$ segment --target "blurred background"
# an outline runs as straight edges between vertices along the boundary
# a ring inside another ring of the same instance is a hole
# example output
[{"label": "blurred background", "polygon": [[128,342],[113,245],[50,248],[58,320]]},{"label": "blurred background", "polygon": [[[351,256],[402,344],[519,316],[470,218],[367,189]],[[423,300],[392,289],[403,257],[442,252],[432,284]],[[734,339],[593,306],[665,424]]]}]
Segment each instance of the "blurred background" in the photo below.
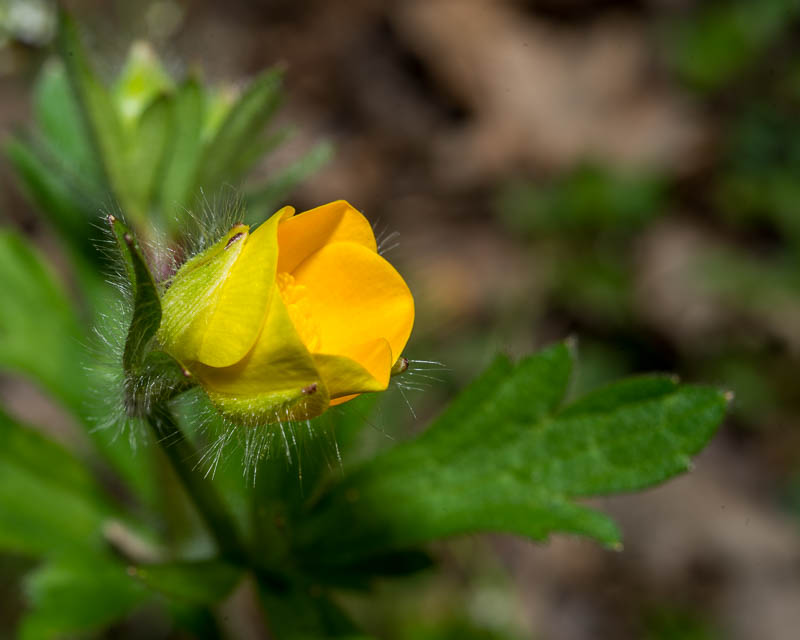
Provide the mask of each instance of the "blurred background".
[{"label": "blurred background", "polygon": [[[574,394],[632,372],[665,371],[735,392],[730,418],[688,475],[655,490],[603,502],[624,529],[625,551],[608,551],[591,542],[560,536],[543,546],[505,536],[476,536],[435,546],[439,569],[408,580],[380,583],[374,600],[344,595],[343,602],[376,636],[388,638],[697,639],[796,638],[800,622],[800,392],[800,6],[792,0],[395,0],[85,1],[65,3],[79,22],[99,73],[109,79],[121,69],[132,41],[148,40],[175,76],[197,67],[214,84],[241,86],[261,70],[277,64],[286,68],[286,97],[276,120],[294,125],[297,134],[256,170],[264,176],[326,140],[334,147],[333,158],[285,199],[299,210],[344,197],[369,216],[417,298],[418,316],[408,355],[445,364],[421,389],[393,390],[376,419],[363,451],[391,446],[392,440],[419,429],[500,350],[519,355],[569,335],[577,339],[580,363]],[[31,121],[33,82],[48,57],[55,29],[54,5],[44,0],[0,1],[0,134],[4,138]],[[67,265],[54,232],[24,197],[6,162],[0,169],[0,219],[23,232],[60,264]],[[10,411],[70,438],[61,411],[24,377],[2,375],[0,400]],[[0,637],[10,637],[24,606],[18,578],[30,564],[0,555]],[[74,277],[65,266],[59,274],[74,289]]]}]

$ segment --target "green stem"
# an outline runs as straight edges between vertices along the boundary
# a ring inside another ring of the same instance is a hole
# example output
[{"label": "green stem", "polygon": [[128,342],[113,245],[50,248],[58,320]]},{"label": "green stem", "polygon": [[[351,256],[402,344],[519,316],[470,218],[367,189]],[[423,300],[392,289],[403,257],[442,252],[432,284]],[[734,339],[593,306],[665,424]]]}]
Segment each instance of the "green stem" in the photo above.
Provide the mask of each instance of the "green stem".
[{"label": "green stem", "polygon": [[216,543],[222,558],[238,564],[247,564],[248,554],[231,515],[211,482],[194,468],[194,464],[198,459],[197,453],[190,441],[186,438],[169,408],[163,404],[157,404],[149,415],[149,421],[155,432],[159,443],[180,479],[188,495],[207,526]]}]

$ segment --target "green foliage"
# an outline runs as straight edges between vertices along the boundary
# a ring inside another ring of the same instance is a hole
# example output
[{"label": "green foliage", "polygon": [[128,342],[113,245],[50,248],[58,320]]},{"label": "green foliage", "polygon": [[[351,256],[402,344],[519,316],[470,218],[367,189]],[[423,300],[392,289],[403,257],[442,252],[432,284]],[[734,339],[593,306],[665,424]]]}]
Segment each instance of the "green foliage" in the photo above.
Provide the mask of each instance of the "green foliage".
[{"label": "green foliage", "polygon": [[599,229],[608,232],[617,228],[629,233],[649,220],[659,212],[664,190],[664,182],[654,175],[636,175],[629,173],[611,171],[598,165],[585,164],[560,179],[548,184],[535,184],[528,182],[518,182],[507,187],[500,195],[499,210],[509,227],[527,234],[547,232],[578,233],[596,233]]},{"label": "green foliage", "polygon": [[[2,425],[8,432],[0,513],[7,514],[0,541],[8,550],[49,555],[61,548],[66,557],[33,575],[31,593],[36,606],[23,625],[25,637],[41,637],[54,629],[71,632],[100,626],[133,610],[148,599],[148,592],[130,582],[143,583],[172,602],[195,606],[218,602],[236,585],[246,566],[254,568],[271,625],[284,637],[352,637],[356,629],[330,600],[330,587],[367,589],[377,576],[400,576],[430,567],[430,558],[417,546],[434,539],[479,531],[508,531],[540,540],[556,530],[587,535],[613,546],[620,535],[609,518],[574,502],[574,498],[635,490],[662,481],[689,468],[689,458],[706,442],[724,414],[725,400],[718,391],[679,384],[667,377],[645,377],[617,383],[561,407],[573,367],[571,349],[561,343],[515,365],[501,357],[420,436],[339,474],[326,474],[323,462],[306,455],[307,475],[298,483],[299,459],[286,467],[265,460],[258,484],[248,491],[253,504],[244,548],[229,525],[215,526],[227,509],[186,463],[193,454],[170,434],[166,451],[208,520],[227,555],[240,566],[213,561],[142,566],[131,572],[105,557],[103,525],[119,513],[97,490],[93,481],[66,452],[7,420]],[[156,288],[129,231],[116,220],[113,228],[134,279],[131,373],[155,353],[145,348],[160,320],[150,312],[159,305]],[[337,415],[344,445],[352,440],[363,417],[351,407]],[[82,604],[65,613],[54,603],[71,583]],[[74,561],[87,555],[94,581],[88,581],[82,564]]]},{"label": "green foliage", "polygon": [[[326,414],[314,425],[283,425],[288,460],[260,459],[255,485],[243,482],[237,465],[213,479],[202,476],[197,448],[208,436],[190,405],[171,401],[191,385],[184,370],[153,341],[161,321],[160,288],[142,249],[152,239],[171,243],[204,192],[246,179],[260,159],[286,136],[265,134],[281,98],[281,74],[269,70],[237,97],[205,87],[195,75],[175,82],[146,46],[135,45],[125,68],[109,87],[98,79],[78,38],[75,23],[62,14],[58,40],[59,59],[46,66],[38,82],[35,99],[36,129],[8,140],[5,149],[29,195],[68,241],[67,258],[92,255],[93,222],[99,207],[120,207],[130,227],[111,215],[111,232],[131,287],[131,314],[119,360],[126,414],[147,419],[160,443],[135,456],[128,438],[101,432],[92,435],[96,447],[80,459],[39,432],[0,413],[0,550],[42,561],[24,584],[30,605],[19,632],[27,639],[91,635],[148,604],[163,606],[183,628],[215,630],[216,607],[242,584],[253,584],[272,634],[280,638],[363,637],[337,602],[337,589],[368,591],[377,579],[398,578],[430,569],[434,561],[424,544],[453,536],[500,530],[541,541],[557,531],[588,536],[615,548],[621,533],[608,517],[579,503],[582,498],[643,489],[685,471],[723,417],[727,401],[720,392],[656,375],[624,380],[566,402],[574,368],[572,349],[561,343],[516,363],[501,356],[420,435],[372,457],[357,457],[359,437],[375,399],[361,398]],[[502,208],[510,225],[530,236],[549,231],[563,242],[593,243],[601,230],[616,238],[611,247],[563,271],[562,291],[591,305],[631,286],[614,249],[661,210],[666,191],[662,179],[649,175],[627,175],[588,165],[540,190],[525,186],[508,191]],[[83,367],[80,342],[87,340],[72,303],[43,260],[18,234],[1,232],[0,269],[10,305],[0,307],[0,368],[32,378],[85,425],[89,385],[109,383]],[[249,188],[246,198],[257,217],[331,155],[323,144],[266,183]],[[80,259],[83,287],[97,286],[97,272]],[[325,438],[297,437],[307,427],[336,437],[344,454]],[[472,628],[453,627],[452,637],[493,637]],[[181,406],[192,437],[187,439],[172,411]],[[179,522],[187,533],[172,525],[192,504],[197,512]],[[594,274],[593,288],[571,289],[572,284],[588,280]],[[112,524],[131,539],[114,539]],[[184,490],[171,491],[177,477]]]},{"label": "green foliage", "polygon": [[800,129],[793,115],[795,104],[788,109],[775,105],[754,105],[735,118],[724,151],[724,171],[719,175],[713,190],[714,201],[721,213],[738,226],[751,226],[763,221],[773,226],[789,239],[795,248],[800,249],[800,220],[796,214],[796,206],[800,193],[796,178],[800,168]]},{"label": "green foliage", "polygon": [[149,345],[154,337],[161,323],[161,305],[158,291],[153,277],[134,236],[121,221],[111,216],[109,222],[134,290],[132,319],[128,330],[123,357],[123,367],[127,375],[132,373],[142,365]]},{"label": "green foliage", "polygon": [[23,619],[18,637],[24,640],[46,640],[56,637],[69,637],[100,629],[127,616],[152,596],[144,586],[131,579],[124,566],[110,558],[99,555],[81,557],[77,556],[45,564],[27,577],[25,585],[27,596],[32,608]]},{"label": "green foliage", "polygon": [[169,597],[185,603],[212,605],[227,597],[244,575],[241,568],[216,561],[192,562],[144,565],[136,567],[134,575],[149,587]]},{"label": "green foliage", "polygon": [[0,433],[4,445],[0,454],[0,549],[34,555],[52,555],[66,552],[100,548],[102,524],[115,513],[83,465],[62,448],[34,430],[20,426],[7,416],[0,414]]},{"label": "green foliage", "polygon": [[[240,95],[205,87],[194,74],[178,82],[169,77],[150,48],[144,43],[134,44],[125,67],[111,87],[105,86],[94,72],[72,19],[62,13],[57,42],[58,58],[44,68],[35,95],[36,129],[16,135],[6,142],[6,153],[30,197],[72,245],[93,259],[93,226],[99,210],[121,211],[140,238],[173,237],[183,228],[188,214],[203,205],[201,198],[213,196],[225,185],[239,185],[264,156],[287,137],[286,132],[265,134],[282,99],[281,74],[274,70],[262,74]],[[324,143],[271,180],[250,186],[260,219],[266,215],[261,206],[271,206],[330,157],[330,147]]]},{"label": "green foliage", "polygon": [[79,411],[83,398],[80,381],[84,378],[82,367],[85,357],[80,342],[82,334],[78,320],[61,284],[57,281],[53,272],[25,239],[12,231],[0,230],[0,271],[7,303],[0,306],[0,370],[24,374],[34,380],[71,410]]},{"label": "green foliage", "polygon": [[749,69],[757,58],[765,53],[777,37],[783,33],[798,14],[798,4],[793,0],[761,0],[755,3],[744,0],[731,0],[712,3],[675,28],[673,49],[676,68],[690,83],[703,90],[718,89],[739,74]]},{"label": "green foliage", "polygon": [[[619,542],[618,530],[608,518],[573,502],[573,498],[642,489],[688,469],[691,457],[709,440],[725,411],[726,401],[718,390],[680,385],[668,377],[644,377],[613,384],[560,409],[572,367],[568,346],[561,344],[515,365],[500,357],[422,436],[375,458],[349,474],[321,497],[296,534],[298,553],[310,565],[338,563],[450,535],[490,530],[511,532],[541,540],[554,531],[584,534],[611,545]],[[349,522],[347,529],[336,531],[335,522]]]},{"label": "green foliage", "polygon": [[310,587],[306,584],[293,584],[279,594],[271,590],[261,589],[259,593],[260,599],[269,619],[271,628],[276,636],[290,640],[312,640],[316,638],[328,638],[340,640],[367,640],[349,618],[318,588]]},{"label": "green foliage", "polygon": [[648,612],[645,618],[645,640],[714,640],[723,637],[713,631],[707,621],[700,616],[693,612],[672,608],[664,608]]},{"label": "green foliage", "polygon": [[[506,185],[500,193],[496,203],[498,215],[506,227],[537,244],[537,270],[557,303],[588,317],[599,317],[615,325],[623,325],[629,317],[633,284],[630,257],[631,239],[664,210],[668,193],[666,181],[654,172],[638,172],[615,170],[595,164],[586,163],[556,179],[548,181],[520,181]],[[548,270],[548,259],[555,266]]]}]

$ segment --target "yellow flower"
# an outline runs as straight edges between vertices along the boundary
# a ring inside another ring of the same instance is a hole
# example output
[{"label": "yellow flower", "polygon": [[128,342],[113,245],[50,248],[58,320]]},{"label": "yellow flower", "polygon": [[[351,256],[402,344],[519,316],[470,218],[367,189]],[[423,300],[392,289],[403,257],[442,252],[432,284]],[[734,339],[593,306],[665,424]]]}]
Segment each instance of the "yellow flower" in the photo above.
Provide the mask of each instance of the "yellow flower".
[{"label": "yellow flower", "polygon": [[251,423],[310,418],[361,393],[386,390],[393,365],[400,357],[411,332],[414,318],[414,300],[402,277],[377,251],[373,230],[365,217],[345,201],[337,201],[294,216],[292,207],[283,208],[252,232],[244,223],[234,226],[218,243],[188,261],[174,276],[162,300],[163,316],[158,338],[161,346],[193,374],[222,413],[236,422]]}]

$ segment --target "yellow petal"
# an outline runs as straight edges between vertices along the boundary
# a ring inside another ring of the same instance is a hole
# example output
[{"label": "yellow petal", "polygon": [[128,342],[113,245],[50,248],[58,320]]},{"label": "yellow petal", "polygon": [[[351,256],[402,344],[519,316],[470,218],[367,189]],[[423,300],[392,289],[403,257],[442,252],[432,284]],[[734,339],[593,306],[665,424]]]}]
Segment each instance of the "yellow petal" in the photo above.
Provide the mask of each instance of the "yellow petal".
[{"label": "yellow petal", "polygon": [[279,227],[278,234],[280,250],[278,271],[291,273],[307,258],[327,244],[343,241],[357,243],[376,253],[377,249],[373,230],[366,218],[346,201],[340,200],[301,213],[284,221]]},{"label": "yellow petal", "polygon": [[324,247],[306,260],[293,274],[297,283],[306,287],[309,310],[317,322],[320,344],[316,352],[349,357],[369,369],[369,362],[364,359],[363,345],[378,339],[384,339],[388,342],[391,354],[385,374],[388,380],[389,371],[394,361],[401,353],[409,337],[414,322],[414,302],[406,283],[393,267],[378,254],[359,244],[348,242],[338,242]]},{"label": "yellow petal", "polygon": [[277,420],[310,418],[320,414],[327,408],[329,400],[328,391],[311,357],[296,332],[280,297],[273,294],[264,326],[253,349],[240,361],[231,366],[218,368],[196,363],[192,370],[222,413],[234,417],[241,422],[273,422]]},{"label": "yellow petal", "polygon": [[347,400],[360,393],[382,391],[387,388],[392,361],[391,349],[386,339],[377,339],[352,348],[351,353],[354,357],[324,354],[314,354],[313,358],[319,372],[326,385],[333,404],[341,404],[333,399]]},{"label": "yellow petal", "polygon": [[274,285],[278,258],[277,229],[281,220],[292,215],[295,209],[284,207],[257,228],[246,240],[238,258],[232,267],[223,285],[214,311],[209,318],[195,359],[207,365],[215,367],[226,367],[234,364],[243,358],[254,345],[263,325],[275,289]]},{"label": "yellow petal", "polygon": [[162,299],[162,322],[157,336],[164,349],[181,362],[186,363],[196,359],[206,331],[219,300],[226,278],[238,258],[247,239],[249,227],[245,225],[235,225],[230,231],[211,247],[192,258],[176,273]]}]

